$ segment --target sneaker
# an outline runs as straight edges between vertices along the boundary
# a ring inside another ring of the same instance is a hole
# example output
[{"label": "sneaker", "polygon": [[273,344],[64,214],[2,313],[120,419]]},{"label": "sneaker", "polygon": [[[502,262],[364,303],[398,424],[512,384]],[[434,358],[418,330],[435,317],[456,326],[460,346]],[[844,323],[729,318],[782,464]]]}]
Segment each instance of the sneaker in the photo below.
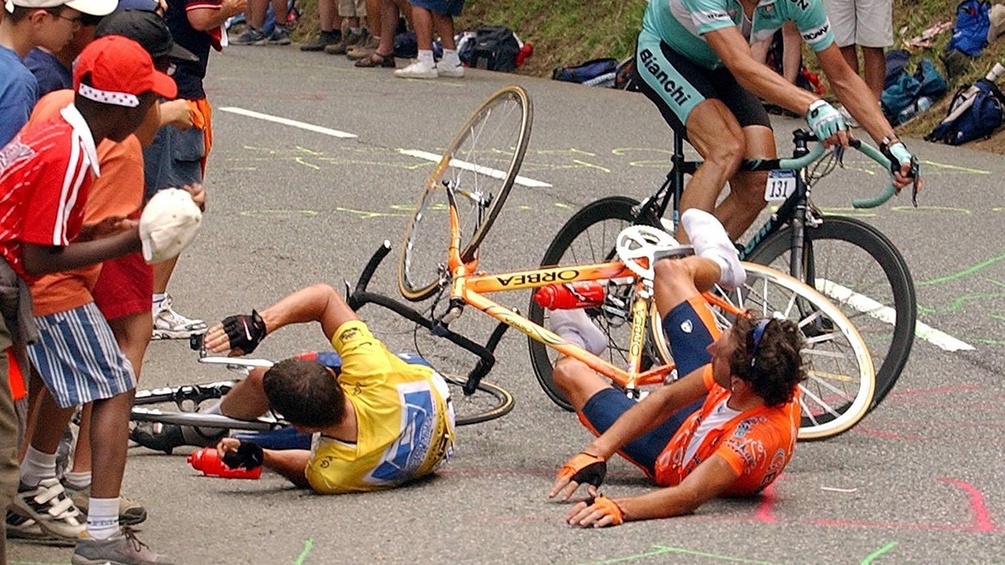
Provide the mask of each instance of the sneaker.
[{"label": "sneaker", "polygon": [[346,55],[349,60],[355,61],[367,57],[376,51],[380,43],[380,39],[371,35],[364,31],[365,40],[355,45],[349,47],[346,52]]},{"label": "sneaker", "polygon": [[272,34],[262,39],[255,43],[257,45],[287,45],[291,44],[291,39],[288,30],[284,27],[276,26]]},{"label": "sneaker", "polygon": [[[147,518],[147,512],[143,506],[138,503],[120,495],[119,508],[119,524],[130,526],[144,522]],[[75,505],[85,517],[88,511],[90,494],[90,486],[83,489],[77,490],[64,486],[67,494]]]},{"label": "sneaker", "polygon": [[165,299],[161,305],[159,310],[154,313],[154,320],[153,339],[187,339],[193,335],[205,333],[207,326],[202,320],[186,318],[173,310],[173,300],[170,295],[166,295]]},{"label": "sneaker", "polygon": [[233,45],[257,45],[262,40],[266,39],[265,33],[261,30],[248,26],[237,36],[229,40],[229,43]]},{"label": "sneaker", "polygon": [[41,481],[37,487],[31,488],[21,484],[13,503],[13,509],[22,516],[33,519],[48,533],[64,538],[75,538],[84,532],[85,528],[84,516],[74,505],[72,501],[66,494],[62,485],[57,478],[53,477]]},{"label": "sneaker", "polygon": [[136,443],[149,449],[165,452],[170,455],[175,447],[186,446],[206,447],[215,446],[230,431],[226,429],[220,429],[208,434],[201,432],[199,428],[191,426],[182,426],[170,424],[152,423],[145,423],[136,426],[130,433],[130,439]]},{"label": "sneaker", "polygon": [[342,40],[342,35],[340,30],[335,30],[331,31],[321,31],[318,38],[315,41],[301,45],[299,48],[301,51],[310,52],[323,51],[327,46],[336,44]]},{"label": "sneaker", "polygon": [[364,41],[365,41],[364,33],[349,33],[345,34],[340,41],[327,46],[323,48],[324,52],[328,54],[337,55],[346,54],[349,49]]},{"label": "sneaker", "polygon": [[438,71],[436,66],[428,66],[421,61],[415,60],[408,66],[394,71],[395,76],[401,78],[433,79],[438,78]]},{"label": "sneaker", "polygon": [[436,63],[436,70],[439,77],[460,78],[464,77],[465,72],[463,65],[459,63],[455,66],[448,63],[441,59],[440,61]]},{"label": "sneaker", "polygon": [[8,510],[6,517],[6,537],[9,539],[16,539],[29,541],[49,545],[72,546],[76,545],[76,538],[62,538],[51,534],[42,529],[38,522],[30,518],[25,517],[18,514],[12,510]]},{"label": "sneaker", "polygon": [[76,565],[146,565],[151,564],[170,565],[170,561],[164,556],[152,552],[146,544],[138,540],[134,531],[127,527],[122,527],[119,533],[103,540],[99,540],[88,536],[81,536],[71,560],[71,564]]}]

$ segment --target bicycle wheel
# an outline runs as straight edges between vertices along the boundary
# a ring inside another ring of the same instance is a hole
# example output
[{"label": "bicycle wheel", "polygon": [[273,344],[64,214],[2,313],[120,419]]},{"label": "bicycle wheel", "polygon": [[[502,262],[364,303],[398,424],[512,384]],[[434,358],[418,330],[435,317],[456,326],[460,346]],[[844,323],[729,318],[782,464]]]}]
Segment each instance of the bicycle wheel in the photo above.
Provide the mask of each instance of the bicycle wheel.
[{"label": "bicycle wheel", "polygon": [[[870,410],[878,405],[894,386],[908,359],[913,343],[917,312],[917,305],[912,277],[900,252],[880,231],[857,219],[835,216],[824,216],[820,225],[806,230],[804,265],[807,283],[811,281],[820,292],[830,298],[854,324],[867,343],[876,369],[876,390]],[[791,227],[786,227],[761,243],[747,259],[788,273],[790,262]]]},{"label": "bicycle wheel", "polygon": [[511,393],[495,384],[484,381],[480,382],[475,394],[465,396],[462,389],[466,379],[453,375],[442,375],[447,382],[455,415],[455,422],[457,426],[464,426],[494,420],[507,414],[514,408],[514,400]]},{"label": "bicycle wheel", "polygon": [[494,94],[473,113],[455,135],[428,179],[406,231],[398,268],[398,285],[402,296],[411,301],[425,300],[435,292],[444,272],[449,244],[450,224],[447,185],[454,192],[461,231],[461,257],[464,262],[471,261],[503,205],[521,166],[531,130],[532,107],[525,91],[520,86],[509,86]]},{"label": "bicycle wheel", "polygon": [[[637,223],[659,226],[658,219],[649,217],[638,219],[634,218],[633,209],[639,202],[627,197],[615,196],[601,199],[587,205],[571,217],[562,227],[548,248],[541,262],[541,267],[598,263],[615,259],[615,246],[617,235],[625,228]],[[630,342],[631,316],[630,308],[634,298],[633,284],[610,287],[603,307],[586,309],[588,314],[609,337],[608,359],[613,363],[627,361],[627,347]],[[552,370],[557,353],[538,341],[528,337],[530,358],[537,380],[549,398],[562,408],[572,411],[573,407],[554,383]],[[531,298],[528,309],[528,320],[547,327],[546,310]],[[669,357],[647,346],[647,365],[669,362]],[[647,345],[653,341],[647,338]],[[657,324],[650,327],[661,327]]]},{"label": "bicycle wheel", "polygon": [[[802,414],[798,437],[802,440],[817,440],[833,437],[850,429],[866,415],[874,394],[875,376],[867,345],[850,320],[831,301],[809,286],[776,270],[759,265],[744,263],[747,279],[744,285],[733,292],[721,294],[733,305],[757,317],[773,317],[793,320],[802,330],[806,342],[801,354],[809,376],[801,385],[799,402]],[[733,319],[718,309],[713,308],[722,327],[729,325]]]}]

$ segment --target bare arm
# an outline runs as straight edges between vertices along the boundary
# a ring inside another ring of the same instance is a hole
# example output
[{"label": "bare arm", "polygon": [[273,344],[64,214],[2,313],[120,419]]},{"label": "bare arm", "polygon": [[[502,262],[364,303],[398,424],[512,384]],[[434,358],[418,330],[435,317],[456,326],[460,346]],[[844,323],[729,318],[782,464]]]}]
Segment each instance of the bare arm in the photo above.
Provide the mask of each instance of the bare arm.
[{"label": "bare arm", "polygon": [[224,0],[219,8],[198,8],[187,11],[187,17],[190,24],[196,31],[207,31],[219,27],[223,24],[231,17],[245,11],[247,0]]},{"label": "bare arm", "polygon": [[763,99],[801,115],[806,115],[811,104],[818,99],[813,93],[797,87],[755,59],[744,37],[736,27],[728,27],[707,33],[703,36],[709,45],[714,50],[742,87]]},{"label": "bare arm", "polygon": [[894,135],[894,129],[887,121],[874,95],[862,78],[849,67],[835,43],[817,53],[820,65],[838,98],[850,113],[869,134],[876,143],[880,143],[883,138]]},{"label": "bare arm", "polygon": [[128,229],[114,236],[85,242],[74,242],[64,247],[43,245],[28,243],[24,243],[23,266],[28,275],[36,276],[81,268],[141,250],[138,226],[134,225]]},{"label": "bare arm", "polygon": [[286,325],[297,323],[319,322],[326,337],[331,340],[339,326],[346,322],[360,319],[331,286],[320,284],[308,287],[292,293],[261,313],[268,332],[271,333]]},{"label": "bare arm", "polygon": [[[612,499],[621,511],[625,521],[631,521],[666,518],[691,513],[707,501],[724,493],[735,481],[738,476],[726,461],[718,456],[713,456],[702,463],[677,486],[664,488],[637,497]],[[614,523],[610,515],[600,512],[593,506],[589,506],[584,502],[580,502],[571,510],[567,519],[569,524],[584,527],[598,527],[610,525]]]},{"label": "bare arm", "polygon": [[263,466],[276,472],[292,482],[296,486],[303,488],[311,488],[305,472],[310,456],[310,450],[274,450],[264,449],[263,454]]}]

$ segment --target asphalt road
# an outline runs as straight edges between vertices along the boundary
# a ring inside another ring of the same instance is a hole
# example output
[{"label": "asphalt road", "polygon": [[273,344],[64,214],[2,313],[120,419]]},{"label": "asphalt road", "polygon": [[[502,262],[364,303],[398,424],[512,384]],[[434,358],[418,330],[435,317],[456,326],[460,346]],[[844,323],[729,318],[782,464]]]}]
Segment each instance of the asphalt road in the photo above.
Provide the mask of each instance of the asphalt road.
[{"label": "asphalt road", "polygon": [[[513,392],[517,407],[503,419],[461,429],[456,455],[435,479],[397,491],[325,498],[291,488],[275,474],[253,482],[203,478],[190,469],[183,458],[131,447],[123,493],[144,503],[150,514],[140,537],[179,564],[380,563],[992,563],[1005,561],[1005,492],[1002,373],[1005,362],[1005,197],[1001,183],[1005,162],[1000,156],[912,140],[909,145],[922,158],[927,184],[920,209],[911,208],[905,198],[861,216],[890,236],[903,252],[917,281],[920,321],[973,346],[975,350],[950,352],[920,338],[893,394],[856,429],[834,440],[801,445],[771,495],[754,500],[710,502],[693,516],[628,525],[603,531],[578,531],[563,524],[566,506],[545,500],[545,493],[557,468],[590,439],[575,417],[551,404],[535,382],[522,336],[507,334],[499,348],[499,363],[489,378]],[[207,180],[209,208],[201,235],[183,257],[171,286],[179,312],[211,321],[269,303],[301,285],[353,279],[384,238],[398,244],[412,205],[433,163],[401,153],[400,149],[438,152],[472,109],[498,88],[515,82],[528,89],[536,110],[530,146],[521,174],[552,185],[545,188],[516,187],[484,250],[487,269],[535,266],[552,236],[575,209],[603,195],[645,196],[660,183],[667,167],[671,136],[653,106],[641,96],[537,79],[474,71],[462,80],[404,81],[383,70],[356,69],[343,58],[279,48],[234,47],[211,60],[208,91],[215,108],[216,139]],[[184,342],[154,342],[148,351],[140,386],[197,382],[227,377],[223,369],[200,366]],[[851,198],[872,194],[883,177],[860,158],[822,182],[813,196],[824,208],[849,208]],[[273,359],[326,346],[316,328],[290,328],[266,340],[259,353]],[[68,563],[69,549],[12,543],[10,560],[22,564]],[[645,492],[649,488],[632,466],[614,462],[606,492],[614,496]],[[237,108],[355,134],[344,138],[223,110]],[[391,323],[376,312],[367,316],[393,349],[413,348],[410,331],[381,331]],[[394,268],[390,261],[379,269],[372,288],[394,294]],[[470,310],[461,321],[476,338],[492,327]],[[782,151],[796,120],[775,119]]]}]

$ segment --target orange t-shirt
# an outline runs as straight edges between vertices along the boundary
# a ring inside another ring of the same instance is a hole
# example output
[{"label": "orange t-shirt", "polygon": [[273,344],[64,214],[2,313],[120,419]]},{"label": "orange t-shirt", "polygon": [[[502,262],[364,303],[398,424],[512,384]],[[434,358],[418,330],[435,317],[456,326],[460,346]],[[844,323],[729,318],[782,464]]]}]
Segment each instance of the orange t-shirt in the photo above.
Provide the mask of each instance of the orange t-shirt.
[{"label": "orange t-shirt", "polygon": [[[112,215],[129,216],[141,208],[144,186],[142,148],[135,135],[131,135],[120,144],[105,139],[96,147],[101,175],[94,180],[85,207],[84,224],[92,224]],[[101,264],[75,270],[47,275],[31,284],[34,312],[34,316],[43,316],[74,309],[93,301],[90,293],[100,273]],[[74,94],[72,90],[59,90],[50,93],[39,100],[30,116],[29,123],[48,119],[73,102]]]},{"label": "orange t-shirt", "polygon": [[[773,482],[788,463],[794,450],[800,419],[798,395],[789,403],[774,407],[763,406],[742,412],[721,426],[713,429],[703,438],[695,438],[701,424],[719,404],[729,398],[730,391],[715,383],[711,365],[706,365],[702,378],[709,393],[701,408],[690,416],[674,435],[655,463],[656,483],[662,486],[673,486],[678,484],[699,465],[714,455],[722,457],[739,476],[725,494],[737,496],[756,494]],[[682,461],[692,440],[701,441],[690,461]]]}]

